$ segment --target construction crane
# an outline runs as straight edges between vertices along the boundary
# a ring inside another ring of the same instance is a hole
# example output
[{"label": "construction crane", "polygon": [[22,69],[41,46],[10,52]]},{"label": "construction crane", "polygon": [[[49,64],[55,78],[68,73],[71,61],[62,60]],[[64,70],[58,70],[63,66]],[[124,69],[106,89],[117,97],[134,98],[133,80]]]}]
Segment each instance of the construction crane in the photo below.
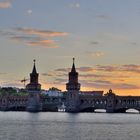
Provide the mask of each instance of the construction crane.
[{"label": "construction crane", "polygon": [[26,80],[27,81],[29,80],[24,77],[25,78],[20,81],[23,83],[24,83],[24,88],[26,84]]}]

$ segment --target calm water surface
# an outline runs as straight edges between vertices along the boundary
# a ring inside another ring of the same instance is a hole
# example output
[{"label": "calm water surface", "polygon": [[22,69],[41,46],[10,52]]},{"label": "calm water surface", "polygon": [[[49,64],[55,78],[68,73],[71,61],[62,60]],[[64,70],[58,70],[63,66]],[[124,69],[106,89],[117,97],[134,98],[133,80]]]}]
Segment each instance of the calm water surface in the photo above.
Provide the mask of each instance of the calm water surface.
[{"label": "calm water surface", "polygon": [[81,113],[73,114],[60,112],[56,113],[43,112],[41,113],[16,112],[0,112],[0,140],[140,140],[140,114],[136,113],[117,114],[97,113]]}]

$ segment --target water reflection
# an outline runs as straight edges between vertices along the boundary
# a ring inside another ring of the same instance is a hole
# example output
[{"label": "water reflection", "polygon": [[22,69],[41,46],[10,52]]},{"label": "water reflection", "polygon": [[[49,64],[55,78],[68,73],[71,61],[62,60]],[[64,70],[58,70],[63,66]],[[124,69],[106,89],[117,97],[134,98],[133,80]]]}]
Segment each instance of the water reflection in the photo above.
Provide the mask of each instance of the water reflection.
[{"label": "water reflection", "polygon": [[117,114],[97,113],[79,113],[75,114],[69,113],[63,113],[65,112],[57,113],[53,112],[51,113],[47,112],[45,113],[43,112],[39,113],[17,112],[0,112],[0,139],[9,140],[110,140],[123,140],[121,139],[133,140],[131,139],[139,140],[140,135],[139,133],[140,123],[139,114],[137,113],[134,114],[130,113]]}]

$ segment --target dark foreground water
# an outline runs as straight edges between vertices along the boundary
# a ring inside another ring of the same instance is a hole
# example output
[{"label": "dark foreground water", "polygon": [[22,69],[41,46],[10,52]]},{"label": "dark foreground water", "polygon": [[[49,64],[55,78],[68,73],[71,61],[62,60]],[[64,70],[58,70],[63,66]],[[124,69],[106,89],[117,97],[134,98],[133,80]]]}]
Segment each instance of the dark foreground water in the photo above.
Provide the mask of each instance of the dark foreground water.
[{"label": "dark foreground water", "polygon": [[73,114],[60,112],[56,113],[48,113],[50,112],[43,113],[39,113],[17,112],[0,112],[0,140],[140,140],[140,114],[136,113],[117,114],[97,113],[83,113]]}]

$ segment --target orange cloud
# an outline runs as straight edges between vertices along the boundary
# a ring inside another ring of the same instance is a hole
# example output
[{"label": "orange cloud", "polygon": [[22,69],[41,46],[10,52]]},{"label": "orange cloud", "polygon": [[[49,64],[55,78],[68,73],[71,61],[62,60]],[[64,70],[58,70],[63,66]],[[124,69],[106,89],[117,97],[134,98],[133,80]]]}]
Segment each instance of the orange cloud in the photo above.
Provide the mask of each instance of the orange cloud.
[{"label": "orange cloud", "polygon": [[48,37],[52,37],[65,36],[69,34],[65,32],[63,32],[52,31],[44,30],[33,29],[21,28],[16,28],[16,30],[27,34],[36,35]]},{"label": "orange cloud", "polygon": [[58,47],[53,40],[41,40],[39,41],[29,42],[28,45],[35,46],[41,46],[47,48],[57,48]]},{"label": "orange cloud", "polygon": [[104,66],[102,65],[97,65],[96,68],[96,70],[100,71],[109,72],[123,72],[132,73],[136,73],[140,74],[140,65],[130,64],[128,65],[112,65],[106,66],[108,65]]},{"label": "orange cloud", "polygon": [[7,8],[11,7],[11,3],[9,2],[0,2],[0,8],[4,9]]},{"label": "orange cloud", "polygon": [[26,43],[27,45],[32,46],[40,46],[46,48],[57,48],[58,47],[55,43],[55,41],[50,39],[46,39],[38,37],[23,36],[12,36],[14,37],[10,37],[10,39],[20,42],[22,41]]},{"label": "orange cloud", "polygon": [[[82,67],[76,68],[77,72],[79,72],[79,81],[81,84],[81,90],[87,89],[88,90],[92,89],[93,90],[102,90],[109,91],[107,90],[111,88],[114,90],[119,91],[117,94],[127,95],[131,93],[132,94],[138,95],[140,93],[136,92],[132,93],[132,91],[138,91],[140,88],[139,82],[140,72],[140,65],[132,64],[128,64],[126,65],[97,65],[93,67]],[[67,83],[68,79],[68,72],[69,72],[71,68],[60,68],[62,69],[57,69],[46,75],[46,74],[43,76],[53,77],[54,84],[59,85],[63,85],[65,88],[65,83]]]},{"label": "orange cloud", "polygon": [[15,41],[18,41],[20,43],[22,42],[26,44],[27,45],[31,46],[35,46],[47,48],[55,48],[59,47],[56,42],[53,38],[54,37],[60,37],[68,35],[68,33],[64,32],[51,31],[45,30],[34,29],[28,28],[29,29],[25,28],[16,28],[13,30],[5,31],[1,31],[0,33],[5,36],[7,37],[7,36],[11,39]]}]

